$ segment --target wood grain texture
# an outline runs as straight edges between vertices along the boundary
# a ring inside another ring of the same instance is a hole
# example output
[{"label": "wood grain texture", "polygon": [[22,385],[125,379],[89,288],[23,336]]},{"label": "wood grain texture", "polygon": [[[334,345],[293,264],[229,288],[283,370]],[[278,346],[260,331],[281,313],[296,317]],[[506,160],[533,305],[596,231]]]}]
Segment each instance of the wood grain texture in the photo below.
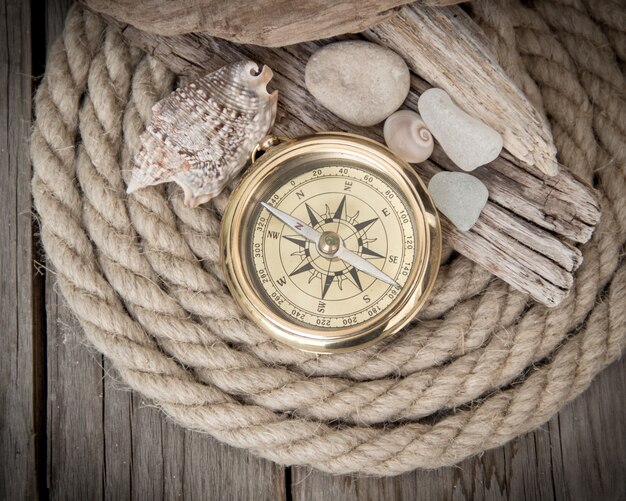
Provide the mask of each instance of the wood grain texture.
[{"label": "wood grain texture", "polygon": [[[410,0],[355,0],[338,2],[334,0],[311,0],[304,2],[295,2],[291,0],[259,0],[252,2],[245,0],[197,0],[193,2],[173,2],[161,0],[83,0],[90,8],[146,31],[168,35],[175,35],[193,32],[203,32],[232,41],[267,46],[283,46],[310,40],[326,38],[347,33],[360,32],[366,28],[396,15],[400,6],[407,4]],[[429,5],[458,3],[462,0],[426,0]]]},{"label": "wood grain texture", "polygon": [[89,351],[74,334],[80,327],[60,296],[54,291],[54,275],[49,275],[47,283],[48,343],[47,357],[48,389],[47,423],[48,435],[47,459],[48,467],[47,473],[50,499],[97,499],[103,497],[104,459],[102,452],[105,437],[102,422],[103,404],[102,357]]},{"label": "wood grain texture", "polygon": [[[545,177],[537,167],[521,162],[506,154],[473,172],[489,187],[489,201],[476,226],[470,232],[460,232],[442,217],[443,236],[457,251],[480,264],[507,283],[549,306],[556,306],[568,295],[573,283],[573,274],[582,261],[582,254],[567,241],[586,242],[590,237],[601,213],[593,190],[557,164],[557,177]],[[338,130],[357,133],[382,141],[382,127],[359,128],[346,123],[318,104],[304,86],[304,68],[310,56],[323,43],[311,42],[283,48],[265,48],[247,45],[237,45],[202,34],[191,34],[168,37],[151,34],[107,19],[118,27],[129,42],[158,57],[174,71],[190,78],[243,58],[248,58],[270,66],[276,74],[270,85],[279,90],[279,110],[274,132],[291,137],[318,131]],[[458,170],[437,144],[431,160],[415,166],[418,173],[426,180],[442,170]],[[405,106],[415,109],[419,93],[430,85],[415,74]]]},{"label": "wood grain texture", "polygon": [[[30,216],[30,165],[26,154],[31,102],[29,56],[11,42],[5,47],[0,44],[0,121],[0,167],[4,177],[0,187],[1,229],[0,246],[0,500],[61,498],[66,499],[265,499],[322,500],[451,499],[621,500],[626,489],[626,428],[623,417],[626,413],[626,361],[622,359],[599,375],[585,394],[566,407],[545,426],[506,445],[461,463],[458,467],[414,472],[392,478],[335,477],[294,467],[286,479],[282,469],[206,437],[177,427],[140,397],[125,390],[112,375],[109,365],[83,343],[83,334],[54,288],[54,271],[48,271],[47,304],[50,316],[48,367],[38,352],[38,344],[47,342],[37,323],[44,317],[44,306],[38,302],[39,266],[32,262],[32,244],[37,235]],[[24,17],[29,5],[16,0],[0,4],[5,40],[21,39],[27,52],[30,21]],[[69,0],[56,0],[32,4],[45,14],[49,40],[59,33]],[[42,440],[49,445],[41,465],[37,465],[36,443]],[[49,394],[37,390],[38,378],[48,379]],[[71,493],[94,493],[95,498],[71,498]],[[78,427],[90,417],[101,424],[88,423],[89,429]],[[97,472],[83,479],[75,472]],[[95,462],[92,466],[78,464],[79,459]],[[43,484],[37,480],[39,467],[43,473]],[[18,55],[24,62],[14,66]]]},{"label": "wood grain texture", "polygon": [[[30,4],[22,2],[2,1],[0,5],[0,109],[1,124],[0,133],[0,271],[0,499],[30,499],[37,496],[36,405],[32,397],[36,390],[36,357],[35,336],[38,318],[33,315],[34,301],[33,236],[30,215],[31,208],[30,185],[31,170],[28,152],[29,125],[31,113],[31,59]],[[16,477],[23,481],[13,482]]]}]

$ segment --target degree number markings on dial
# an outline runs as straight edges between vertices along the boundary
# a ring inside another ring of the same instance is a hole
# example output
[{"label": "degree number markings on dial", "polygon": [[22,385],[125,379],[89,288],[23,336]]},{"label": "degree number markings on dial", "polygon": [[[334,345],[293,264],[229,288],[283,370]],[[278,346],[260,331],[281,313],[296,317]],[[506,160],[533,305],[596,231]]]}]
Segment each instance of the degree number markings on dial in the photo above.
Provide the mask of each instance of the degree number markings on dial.
[{"label": "degree number markings on dial", "polygon": [[[266,209],[258,212],[252,226],[251,251],[252,268],[267,300],[288,319],[316,327],[341,328],[359,324],[378,315],[390,305],[400,292],[409,275],[415,259],[416,234],[414,224],[401,195],[382,178],[361,168],[341,166],[325,166],[308,171],[285,181],[266,197],[267,204],[294,218],[288,225]],[[325,254],[336,243],[331,237],[329,249],[312,240],[322,236],[338,236],[347,253],[341,258],[341,252]],[[312,231],[294,227],[299,221]],[[386,278],[371,276],[375,269]],[[373,268],[364,271],[363,260]]]}]

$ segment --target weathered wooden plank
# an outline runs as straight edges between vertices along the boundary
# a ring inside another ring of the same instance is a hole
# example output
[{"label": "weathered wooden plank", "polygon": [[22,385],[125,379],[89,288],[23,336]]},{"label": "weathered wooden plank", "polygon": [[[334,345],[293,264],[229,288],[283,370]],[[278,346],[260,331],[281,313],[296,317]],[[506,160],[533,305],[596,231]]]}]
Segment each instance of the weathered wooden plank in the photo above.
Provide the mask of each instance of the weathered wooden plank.
[{"label": "weathered wooden plank", "polygon": [[221,444],[209,436],[187,430],[185,434],[185,458],[184,487],[185,499],[194,500],[205,500],[224,499],[241,500],[248,499],[252,500],[261,499],[276,501],[287,499],[284,469],[271,462],[257,458],[246,451]]},{"label": "weathered wooden plank", "polygon": [[623,500],[626,492],[626,426],[623,421],[626,414],[626,360],[622,359],[609,367],[593,381],[590,390],[565,408],[554,418],[550,421],[548,428],[551,446],[551,456],[556,500]]},{"label": "weathered wooden plank", "polygon": [[0,332],[0,499],[34,499],[38,493],[37,422],[39,409],[34,398],[38,393],[36,386],[38,382],[37,357],[38,314],[33,310],[36,281],[33,268],[33,238],[31,222],[30,176],[31,170],[27,144],[31,111],[31,15],[29,2],[15,2],[4,0],[0,4],[0,111],[0,178]]},{"label": "weathered wooden plank", "polygon": [[[205,32],[218,37],[242,43],[249,43],[264,46],[282,46],[315,39],[325,38],[351,32],[357,32],[395,15],[399,7],[411,0],[363,0],[353,1],[317,0],[305,2],[295,2],[291,0],[258,0],[252,4],[247,0],[199,0],[182,8],[176,2],[119,0],[84,0],[90,7],[97,11],[109,14],[123,21],[148,31],[170,35],[192,32]],[[429,5],[449,5],[463,0],[420,0]]]},{"label": "weathered wooden plank", "polygon": [[588,392],[566,407],[546,425],[535,431],[518,438],[503,447],[486,452],[480,456],[468,459],[453,467],[427,471],[416,471],[392,478],[368,478],[331,475],[300,467],[292,468],[292,500],[297,501],[331,500],[340,501],[369,499],[379,501],[402,499],[431,501],[440,499],[463,500],[578,500],[600,499],[605,500],[621,500],[626,489],[626,428],[620,421],[626,410],[626,360],[612,365],[593,382]]},{"label": "weathered wooden plank", "polygon": [[[582,255],[579,250],[546,231],[541,226],[533,225],[515,214],[515,203],[512,209],[504,208],[491,199],[485,207],[478,221],[471,231],[466,232],[458,230],[445,218],[441,219],[442,230],[445,241],[461,254],[478,263],[495,275],[519,290],[526,292],[534,298],[550,306],[556,306],[567,296],[574,280],[573,273],[582,262]],[[436,173],[441,171],[440,167],[430,161],[414,166],[423,179],[428,180]],[[508,187],[515,189],[515,184]]]},{"label": "weathered wooden plank", "polygon": [[151,407],[142,397],[124,389],[123,385],[117,381],[111,368],[105,378],[105,447],[104,454],[106,459],[105,494],[106,499],[184,499],[183,477],[186,466],[184,460],[184,430],[165,420],[161,412]]},{"label": "weathered wooden plank", "polygon": [[183,499],[187,500],[206,499],[265,499],[280,500],[286,498],[286,486],[283,468],[268,461],[251,456],[248,452],[223,445],[209,436],[183,429],[167,420],[161,411],[155,408],[141,396],[124,389],[122,384],[116,381],[110,372],[105,377],[105,448],[103,452],[107,466],[105,476],[105,499]]},{"label": "weathered wooden plank", "polygon": [[[85,346],[80,326],[62,298],[57,294],[54,270],[48,270],[46,281],[46,299],[48,343],[47,352],[48,397],[47,408],[47,458],[48,494],[51,499],[101,499],[104,494],[104,458],[102,454],[104,442],[103,417],[103,380],[102,357]],[[46,43],[48,48],[61,33],[66,12],[72,4],[71,0],[52,0],[45,5],[46,15]]]},{"label": "weathered wooden plank", "polygon": [[85,0],[90,7],[145,30],[170,35],[192,32],[206,32],[218,37],[241,43],[250,43],[265,46],[279,46],[333,36],[348,32],[358,32],[397,13],[397,8],[410,0],[360,0],[356,2],[338,2],[331,0],[318,0],[306,2],[294,2],[290,0],[258,0],[252,5],[246,0],[232,0],[225,2],[218,0],[206,0],[198,1],[184,9],[175,3],[167,2],[137,2],[130,0]]},{"label": "weathered wooden plank", "polygon": [[[103,454],[105,459],[104,488],[105,497],[109,499],[123,499],[128,500],[132,499],[131,488],[132,484],[133,452],[134,444],[132,430],[130,425],[133,408],[132,395],[128,392],[119,391],[111,377],[104,377],[104,384],[103,415],[104,441]],[[106,373],[109,374],[112,369],[109,363],[105,359],[104,364]],[[156,434],[153,438],[155,442],[161,438],[161,434]]]},{"label": "weathered wooden plank", "polygon": [[47,281],[48,341],[48,445],[47,450],[49,495],[51,499],[99,499],[103,497],[104,459],[102,454],[104,441],[102,421],[103,405],[103,392],[101,356],[85,348],[80,327],[65,303],[55,290],[54,276],[49,276]]}]

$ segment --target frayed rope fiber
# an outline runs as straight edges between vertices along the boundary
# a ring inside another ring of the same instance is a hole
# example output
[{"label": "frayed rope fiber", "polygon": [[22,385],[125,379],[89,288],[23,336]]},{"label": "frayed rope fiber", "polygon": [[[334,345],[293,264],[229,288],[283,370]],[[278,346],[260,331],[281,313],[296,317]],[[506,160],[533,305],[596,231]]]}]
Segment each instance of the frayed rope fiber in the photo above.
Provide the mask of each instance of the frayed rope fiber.
[{"label": "frayed rope fiber", "polygon": [[571,295],[555,310],[533,303],[470,261],[448,252],[430,301],[414,323],[400,333],[366,350],[330,356],[318,356],[289,348],[266,337],[242,315],[224,285],[219,264],[218,232],[226,195],[196,210],[185,209],[177,187],[153,187],[128,196],[124,193],[129,166],[154,103],[172,91],[176,78],[161,63],[128,45],[96,15],[76,5],[69,12],[63,34],[51,47],[45,75],[35,97],[36,117],[30,145],[35,174],[31,184],[44,246],[65,300],[79,320],[90,343],[108,357],[127,386],[149,398],[177,423],[282,464],[306,465],[329,472],[394,475],[416,468],[437,468],[500,445],[548,421],[562,406],[585,390],[596,374],[619,357],[626,343],[626,266],[621,258],[626,235],[626,111],[623,74],[626,39],[620,0],[536,0],[531,8],[512,0],[477,0],[471,3],[474,17],[492,41],[502,65],[550,120],[560,157],[577,175],[595,184],[601,198],[602,218],[591,241],[582,247],[584,258]]}]

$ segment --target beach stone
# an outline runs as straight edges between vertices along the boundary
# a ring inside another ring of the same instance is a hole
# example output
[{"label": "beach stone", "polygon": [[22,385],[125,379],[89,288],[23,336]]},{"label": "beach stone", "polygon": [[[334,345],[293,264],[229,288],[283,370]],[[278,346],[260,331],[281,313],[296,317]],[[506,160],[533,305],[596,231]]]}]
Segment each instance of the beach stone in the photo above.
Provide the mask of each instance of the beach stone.
[{"label": "beach stone", "polygon": [[467,231],[473,227],[480,215],[488,200],[488,189],[478,178],[463,172],[440,172],[433,176],[428,185],[428,189],[437,209],[451,221],[455,227],[462,231]]},{"label": "beach stone", "polygon": [[433,88],[423,92],[418,101],[419,113],[433,135],[448,156],[457,166],[466,171],[471,171],[496,159],[502,150],[503,144],[502,136],[492,128],[480,120],[469,115],[456,105],[443,89]]},{"label": "beach stone", "polygon": [[305,71],[305,83],[308,90],[324,107],[351,124],[363,126],[370,126],[381,122],[400,107],[408,95],[410,84],[410,72],[404,60],[395,52],[371,42],[361,41],[346,41],[329,44],[320,49],[312,55],[307,63]]}]

